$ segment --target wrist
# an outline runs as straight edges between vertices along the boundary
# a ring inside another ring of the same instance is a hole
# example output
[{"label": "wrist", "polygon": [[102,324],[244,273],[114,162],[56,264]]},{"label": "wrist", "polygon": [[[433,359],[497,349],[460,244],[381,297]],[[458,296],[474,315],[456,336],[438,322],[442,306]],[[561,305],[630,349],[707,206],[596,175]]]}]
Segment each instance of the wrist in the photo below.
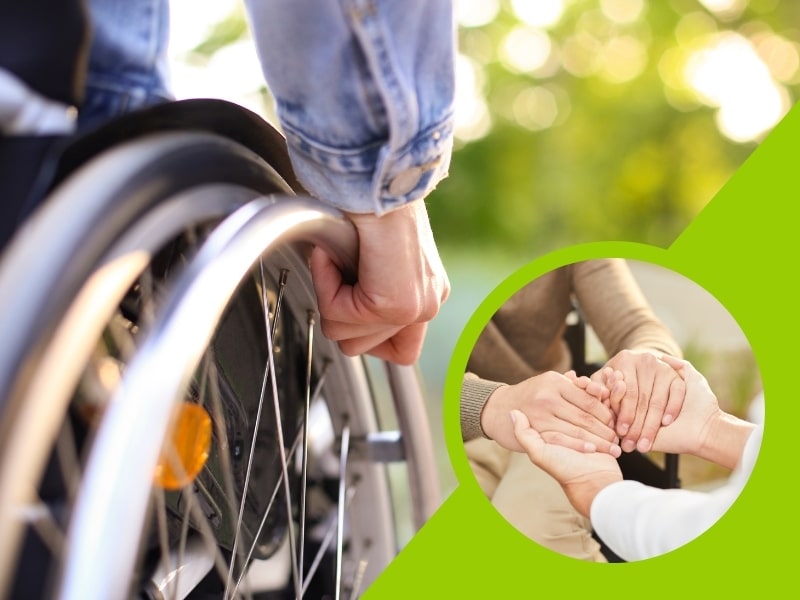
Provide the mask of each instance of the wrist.
[{"label": "wrist", "polygon": [[755,425],[720,410],[718,414],[710,421],[706,431],[706,435],[701,436],[701,443],[695,455],[729,469],[734,469],[740,460],[748,438],[754,429]]},{"label": "wrist", "polygon": [[514,405],[507,399],[512,386],[500,383],[489,395],[480,414],[480,426],[484,436],[511,450],[523,451],[513,434],[512,424],[510,418],[510,412]]},{"label": "wrist", "polygon": [[500,385],[493,390],[488,395],[480,413],[480,427],[485,437],[495,440],[497,427],[497,413],[500,412],[499,404],[503,403],[502,399],[504,394],[503,388],[508,386]]},{"label": "wrist", "polygon": [[599,471],[580,480],[562,484],[565,493],[570,502],[577,511],[585,517],[590,518],[591,507],[594,500],[599,493],[608,486],[623,480],[621,473],[617,473],[609,471]]},{"label": "wrist", "polygon": [[427,216],[427,211],[424,200],[415,200],[402,205],[389,211],[380,214],[372,212],[349,212],[345,211],[345,215],[355,224],[357,228],[364,227],[369,227],[376,224],[383,225],[387,225],[391,223],[407,221],[417,221],[421,210]]}]

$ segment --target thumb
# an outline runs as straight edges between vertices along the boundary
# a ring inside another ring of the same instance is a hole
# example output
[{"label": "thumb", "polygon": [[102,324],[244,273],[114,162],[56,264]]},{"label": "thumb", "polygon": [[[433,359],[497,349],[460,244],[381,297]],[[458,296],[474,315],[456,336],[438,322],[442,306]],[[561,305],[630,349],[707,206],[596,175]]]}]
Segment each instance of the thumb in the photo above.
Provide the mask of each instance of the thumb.
[{"label": "thumb", "polygon": [[667,354],[662,354],[660,359],[674,369],[685,382],[689,383],[702,384],[706,383],[705,377],[687,360],[677,358]]},{"label": "thumb", "polygon": [[515,438],[527,453],[531,456],[537,455],[541,450],[545,443],[538,431],[532,428],[529,420],[526,414],[518,410],[514,409],[510,413],[513,424]]},{"label": "thumb", "polygon": [[666,363],[676,371],[684,377],[685,377],[688,370],[686,367],[689,365],[688,361],[684,360],[668,354],[663,354],[659,355],[659,359]]}]

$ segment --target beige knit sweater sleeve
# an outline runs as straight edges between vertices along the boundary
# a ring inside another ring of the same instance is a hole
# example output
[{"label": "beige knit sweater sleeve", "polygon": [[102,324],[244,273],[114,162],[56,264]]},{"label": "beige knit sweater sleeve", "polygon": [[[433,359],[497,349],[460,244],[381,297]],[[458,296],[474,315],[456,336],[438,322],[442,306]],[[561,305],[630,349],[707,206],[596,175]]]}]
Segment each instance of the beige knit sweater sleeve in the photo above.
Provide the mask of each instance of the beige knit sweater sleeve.
[{"label": "beige knit sweater sleeve", "polygon": [[624,349],[654,350],[682,358],[681,348],[665,325],[658,319],[635,279],[626,261],[622,259],[603,259],[586,261],[572,265],[572,283],[575,296],[584,314],[587,323],[593,328],[609,357]]},{"label": "beige knit sweater sleeve", "polygon": [[490,395],[498,388],[506,384],[482,379],[471,373],[466,373],[463,379],[462,384],[460,403],[462,435],[464,442],[485,436],[480,424],[481,413]]}]

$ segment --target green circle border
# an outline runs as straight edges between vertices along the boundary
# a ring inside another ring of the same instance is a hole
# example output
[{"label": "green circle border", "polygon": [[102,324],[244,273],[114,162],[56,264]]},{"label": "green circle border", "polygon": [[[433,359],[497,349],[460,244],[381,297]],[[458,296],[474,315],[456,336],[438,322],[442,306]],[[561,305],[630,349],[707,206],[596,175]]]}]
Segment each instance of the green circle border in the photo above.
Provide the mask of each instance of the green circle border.
[{"label": "green circle border", "polygon": [[[487,517],[497,529],[498,540],[524,536],[513,528],[491,505],[481,491],[467,461],[460,429],[460,389],[469,356],[481,332],[496,311],[515,293],[529,282],[550,271],[565,265],[585,260],[603,258],[623,258],[651,263],[676,272],[699,285],[716,297],[713,290],[697,279],[696,273],[686,273],[687,267],[675,254],[666,249],[650,245],[630,242],[599,242],[572,246],[555,251],[532,261],[513,272],[489,293],[470,317],[458,339],[448,368],[444,387],[443,428],[450,461],[460,486],[468,493],[477,497],[476,510],[490,511],[493,515]],[[647,572],[652,568],[661,569],[664,562],[689,568],[709,552],[717,554],[731,549],[731,539],[741,530],[740,521],[747,516],[754,495],[743,492],[740,498],[710,530],[676,551],[651,559],[634,563],[623,563],[614,567]],[[565,575],[589,569],[595,574],[597,563],[584,563],[552,552],[525,538],[523,545],[528,544],[529,560],[535,559],[541,569],[562,569]],[[749,483],[745,491],[751,490]],[[751,482],[760,478],[752,477]]]}]

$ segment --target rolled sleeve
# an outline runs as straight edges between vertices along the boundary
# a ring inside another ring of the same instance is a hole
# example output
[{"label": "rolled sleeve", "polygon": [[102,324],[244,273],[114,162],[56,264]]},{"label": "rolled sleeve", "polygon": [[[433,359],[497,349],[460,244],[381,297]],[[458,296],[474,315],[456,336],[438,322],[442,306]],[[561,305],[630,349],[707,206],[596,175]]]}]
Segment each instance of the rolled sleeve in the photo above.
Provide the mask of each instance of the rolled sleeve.
[{"label": "rolled sleeve", "polygon": [[451,2],[414,0],[376,2],[372,0],[248,0],[249,15],[266,81],[276,101],[276,110],[298,178],[311,193],[322,200],[347,211],[380,214],[426,196],[448,173],[453,141],[453,110],[455,33]]}]

